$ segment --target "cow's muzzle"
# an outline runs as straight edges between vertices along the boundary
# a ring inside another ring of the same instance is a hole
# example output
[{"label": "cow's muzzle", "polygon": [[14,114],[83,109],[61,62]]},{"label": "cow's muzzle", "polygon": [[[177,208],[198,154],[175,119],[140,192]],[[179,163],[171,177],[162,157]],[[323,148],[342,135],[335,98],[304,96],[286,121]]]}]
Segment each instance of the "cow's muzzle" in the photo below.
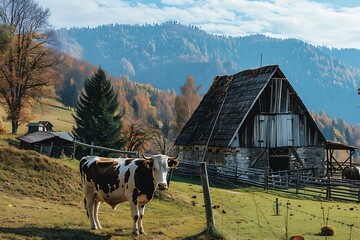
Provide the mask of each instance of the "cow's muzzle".
[{"label": "cow's muzzle", "polygon": [[163,191],[164,190],[168,190],[168,188],[167,183],[158,183],[157,188],[157,190]]}]

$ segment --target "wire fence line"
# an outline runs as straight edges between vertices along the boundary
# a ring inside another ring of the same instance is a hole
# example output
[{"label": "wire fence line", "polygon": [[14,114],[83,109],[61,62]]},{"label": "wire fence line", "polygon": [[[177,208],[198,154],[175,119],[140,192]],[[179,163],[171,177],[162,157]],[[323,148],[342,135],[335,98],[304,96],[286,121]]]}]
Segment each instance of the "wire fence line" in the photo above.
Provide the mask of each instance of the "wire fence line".
[{"label": "wire fence line", "polygon": [[[264,239],[263,234],[264,235],[263,231],[265,231],[272,235],[276,239],[282,239],[272,225],[257,202],[255,196],[260,197],[269,202],[274,203],[274,200],[266,197],[246,188],[243,191],[247,192],[253,196],[255,207],[257,214],[257,220],[247,218],[246,216],[242,216],[238,210],[233,208],[231,202],[235,199],[230,197],[226,193],[226,201],[222,198],[220,193],[217,194],[220,198],[221,203],[223,208],[230,209],[234,212],[237,217],[237,221],[241,222],[241,219],[251,222],[258,227],[263,239]],[[327,217],[321,216],[302,210],[291,207],[289,201],[284,205],[279,205],[286,209],[287,223],[285,220],[285,225],[289,225],[289,217],[288,217],[291,212],[297,212],[303,214],[312,218],[316,218],[324,221],[326,220],[324,226],[328,226],[328,222],[339,225],[337,226],[343,228],[345,227],[349,228],[349,236],[347,239],[360,239],[360,226],[340,221],[329,217],[329,213],[331,209],[329,206]],[[234,183],[225,182],[224,185],[231,187],[235,187],[240,188],[241,186]],[[213,188],[219,190],[215,183],[209,177],[209,182]],[[226,192],[232,192],[234,191],[221,189]],[[320,209],[323,209],[322,204]],[[285,232],[288,234],[288,231]],[[224,217],[224,215],[221,216]]]},{"label": "wire fence line", "polygon": [[[210,180],[222,184],[232,183],[230,184],[246,184],[263,188],[267,190],[281,191],[298,195],[305,195],[323,199],[330,199],[351,201],[360,202],[360,181],[345,179],[332,178],[328,177],[327,178],[315,177],[317,169],[313,168],[295,170],[271,172],[260,169],[250,168],[244,169],[236,167],[232,167],[217,165],[207,164],[207,170]],[[199,166],[199,162],[184,161],[182,159],[178,167],[173,174],[185,177],[200,177]]]}]

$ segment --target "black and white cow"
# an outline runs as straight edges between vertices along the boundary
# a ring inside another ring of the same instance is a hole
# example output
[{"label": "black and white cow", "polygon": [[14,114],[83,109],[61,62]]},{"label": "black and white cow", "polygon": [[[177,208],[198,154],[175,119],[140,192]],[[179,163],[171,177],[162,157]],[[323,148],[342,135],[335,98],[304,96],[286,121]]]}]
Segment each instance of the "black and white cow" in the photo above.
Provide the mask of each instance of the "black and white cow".
[{"label": "black and white cow", "polygon": [[175,159],[178,157],[169,157],[165,155],[158,154],[151,157],[144,157],[144,159],[140,159],[104,158],[96,156],[88,156],[83,158],[80,162],[80,168],[85,205],[87,213],[90,219],[90,224],[92,229],[97,229],[101,228],[98,218],[98,211],[101,202],[107,202],[113,209],[118,204],[129,200],[133,222],[133,235],[145,234],[142,223],[142,219],[144,214],[145,206],[153,197],[155,190],[167,190],[167,172],[169,168],[175,168],[180,163]]}]

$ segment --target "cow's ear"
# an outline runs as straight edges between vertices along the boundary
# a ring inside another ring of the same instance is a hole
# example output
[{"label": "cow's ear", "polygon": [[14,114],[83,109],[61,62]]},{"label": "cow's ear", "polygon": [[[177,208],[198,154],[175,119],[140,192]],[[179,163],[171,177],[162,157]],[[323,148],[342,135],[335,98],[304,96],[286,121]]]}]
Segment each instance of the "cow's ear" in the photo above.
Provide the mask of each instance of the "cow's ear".
[{"label": "cow's ear", "polygon": [[151,160],[144,160],[144,162],[143,163],[146,168],[152,168],[153,166],[153,161]]},{"label": "cow's ear", "polygon": [[178,161],[173,159],[169,159],[168,162],[168,167],[170,168],[174,168],[178,166],[179,164],[179,162]]}]

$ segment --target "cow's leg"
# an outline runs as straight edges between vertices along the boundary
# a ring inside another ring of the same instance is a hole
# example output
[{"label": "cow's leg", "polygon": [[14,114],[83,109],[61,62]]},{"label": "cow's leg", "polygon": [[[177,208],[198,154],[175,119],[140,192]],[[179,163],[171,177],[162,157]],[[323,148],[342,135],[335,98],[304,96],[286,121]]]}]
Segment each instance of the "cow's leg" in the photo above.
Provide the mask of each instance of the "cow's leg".
[{"label": "cow's leg", "polygon": [[90,219],[90,225],[91,229],[97,229],[97,226],[94,220],[94,202],[94,189],[93,185],[84,183],[86,184],[83,184],[83,189],[85,197],[85,205],[89,219]]},{"label": "cow's leg", "polygon": [[139,216],[139,212],[138,208],[136,203],[135,205],[132,201],[129,201],[130,205],[131,213],[133,221],[133,232],[132,230],[133,235],[139,235],[138,226]]},{"label": "cow's leg", "polygon": [[139,233],[142,234],[146,234],[144,230],[142,222],[144,214],[145,208],[146,205],[140,205],[139,208],[139,212],[140,216],[138,221],[138,225]]},{"label": "cow's leg", "polygon": [[94,220],[96,225],[98,229],[101,229],[102,228],[98,219],[98,213],[100,205],[101,202],[98,201],[94,201]]},{"label": "cow's leg", "polygon": [[94,214],[95,206],[95,202],[93,196],[93,194],[92,193],[90,198],[89,194],[87,194],[85,195],[86,203],[86,210],[87,210],[90,221],[91,230],[92,229],[97,229],[97,226],[95,222]]}]

